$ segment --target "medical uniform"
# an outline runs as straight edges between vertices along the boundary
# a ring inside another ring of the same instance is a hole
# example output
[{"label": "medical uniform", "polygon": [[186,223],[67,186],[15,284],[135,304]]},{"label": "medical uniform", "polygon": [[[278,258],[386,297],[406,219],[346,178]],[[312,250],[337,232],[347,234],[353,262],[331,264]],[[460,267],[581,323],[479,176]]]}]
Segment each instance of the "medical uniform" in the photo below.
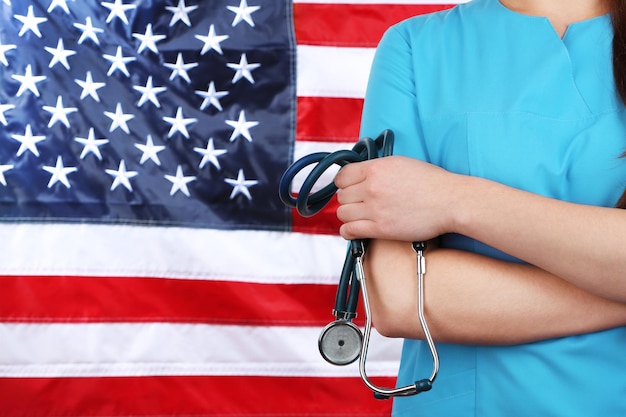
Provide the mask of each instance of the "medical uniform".
[{"label": "medical uniform", "polygon": [[[495,0],[476,0],[445,11],[412,18],[389,29],[377,49],[366,96],[361,136],[375,137],[383,129],[393,129],[396,137],[395,153],[423,159],[454,172],[491,179],[510,186],[565,201],[602,206],[614,206],[626,185],[626,158],[618,158],[626,149],[626,113],[616,94],[612,75],[611,58],[612,31],[608,15],[574,23],[561,39],[546,18],[515,13]],[[520,345],[499,347],[438,344],[442,369],[431,391],[416,396],[396,399],[393,408],[395,416],[464,417],[564,416],[571,417],[626,416],[626,327],[611,330]],[[406,340],[404,346],[397,386],[404,386],[429,376],[433,366],[425,342]],[[443,237],[442,245],[510,260],[501,252],[457,234]],[[597,279],[602,279],[602,271],[597,271]]]}]

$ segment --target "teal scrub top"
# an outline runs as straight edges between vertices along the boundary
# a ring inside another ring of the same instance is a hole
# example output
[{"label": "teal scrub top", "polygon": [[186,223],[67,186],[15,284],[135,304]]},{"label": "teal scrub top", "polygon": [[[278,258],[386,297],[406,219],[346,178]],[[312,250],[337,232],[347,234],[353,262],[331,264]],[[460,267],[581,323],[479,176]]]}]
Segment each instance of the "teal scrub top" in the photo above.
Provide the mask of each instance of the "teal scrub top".
[{"label": "teal scrub top", "polygon": [[[507,9],[497,0],[475,0],[446,11],[411,18],[388,29],[376,51],[365,100],[361,136],[375,137],[384,129],[393,129],[396,138],[395,153],[428,161],[451,171],[486,178],[534,193],[566,201],[599,206],[614,206],[626,185],[626,158],[618,158],[626,149],[626,117],[624,105],[618,100],[612,76],[611,57],[612,30],[608,14],[571,25],[561,39],[546,18],[520,14]],[[561,416],[566,417],[626,416],[626,327],[600,332],[513,346],[467,346],[438,343],[442,369],[430,392],[394,400],[394,416],[463,417]],[[425,342],[405,340],[397,385],[404,386],[429,376],[433,366]],[[442,236],[442,245],[513,261],[508,255],[461,235]],[[597,271],[597,279],[602,279],[602,271]]]}]

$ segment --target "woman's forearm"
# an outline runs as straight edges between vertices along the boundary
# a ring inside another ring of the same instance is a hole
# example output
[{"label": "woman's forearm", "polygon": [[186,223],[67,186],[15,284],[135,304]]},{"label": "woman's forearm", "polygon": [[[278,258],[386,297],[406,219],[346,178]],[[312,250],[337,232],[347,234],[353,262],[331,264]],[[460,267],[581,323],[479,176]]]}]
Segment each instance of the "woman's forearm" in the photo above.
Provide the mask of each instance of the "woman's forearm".
[{"label": "woman's forearm", "polygon": [[345,239],[365,238],[409,241],[431,239],[445,233],[458,233],[475,239],[560,277],[585,290],[603,297],[626,303],[626,246],[623,242],[626,231],[626,210],[582,205],[544,197],[480,178],[451,173],[433,165],[409,158],[391,156],[344,166],[335,178],[335,183],[339,187],[337,216],[344,223],[339,231]]},{"label": "woman's forearm", "polygon": [[[505,262],[466,252],[446,249],[433,249],[426,252],[425,299],[425,311],[430,328],[436,341],[469,344],[512,344],[585,333],[626,325],[626,305],[593,295],[557,277],[531,265]],[[365,265],[375,326],[382,334],[393,337],[423,338],[417,315],[416,257],[409,242],[371,241],[365,260]]]},{"label": "woman's forearm", "polygon": [[472,177],[461,177],[463,209],[456,212],[455,232],[472,237],[563,278],[585,290],[607,298],[626,303],[626,246],[622,243],[626,232],[626,210],[582,205],[564,202],[521,191],[492,182]]}]

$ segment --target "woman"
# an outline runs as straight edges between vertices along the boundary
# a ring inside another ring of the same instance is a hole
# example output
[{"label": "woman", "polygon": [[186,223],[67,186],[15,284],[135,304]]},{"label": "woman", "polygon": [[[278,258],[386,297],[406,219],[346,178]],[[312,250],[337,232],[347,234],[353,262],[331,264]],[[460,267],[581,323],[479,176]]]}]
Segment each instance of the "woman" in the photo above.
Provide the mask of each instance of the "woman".
[{"label": "woman", "polygon": [[441,370],[431,392],[394,400],[394,415],[446,417],[481,416],[626,416],[626,244],[626,211],[614,208],[626,186],[626,158],[619,159],[626,146],[626,110],[619,96],[626,97],[626,13],[621,1],[581,0],[475,0],[444,12],[412,18],[391,28],[381,41],[373,65],[362,119],[362,136],[374,137],[385,128],[395,131],[395,156],[348,165],[336,176],[342,237],[372,239],[365,259],[375,325],[386,336],[406,338],[397,386],[408,385],[429,375],[432,367],[417,317],[415,257],[409,241],[432,240],[426,253],[426,316],[440,352]]}]

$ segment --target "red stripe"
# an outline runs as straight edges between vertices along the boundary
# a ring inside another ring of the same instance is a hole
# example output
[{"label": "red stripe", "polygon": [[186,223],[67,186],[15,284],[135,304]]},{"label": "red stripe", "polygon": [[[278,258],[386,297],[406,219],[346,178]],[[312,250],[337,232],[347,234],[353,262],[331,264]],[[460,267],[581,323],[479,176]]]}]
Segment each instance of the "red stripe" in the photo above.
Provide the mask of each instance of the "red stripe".
[{"label": "red stripe", "polygon": [[2,276],[0,280],[0,322],[172,322],[244,325],[324,326],[333,319],[332,312],[335,300],[336,285],[328,285],[289,284],[289,285],[173,279],[142,278],[62,277],[56,276],[38,277]]},{"label": "red stripe", "polygon": [[298,3],[294,5],[294,16],[296,39],[298,44],[356,47],[376,47],[383,33],[389,26],[415,15],[433,12],[450,8],[454,5],[442,5],[420,4],[411,5],[341,4],[319,4]]},{"label": "red stripe", "polygon": [[[38,416],[57,417],[80,416],[86,417],[109,416],[240,416],[334,416],[341,417],[357,415],[365,417],[386,416],[390,414],[391,402],[376,400],[358,378],[304,378],[238,377],[154,377],[62,378],[0,378],[0,417],[27,417]],[[394,383],[395,378],[375,378],[376,383],[387,386]]]},{"label": "red stripe", "polygon": [[297,104],[297,115],[296,136],[297,140],[306,141],[339,142],[354,142],[359,138],[360,122],[363,105],[363,99],[319,97],[298,97]]}]

